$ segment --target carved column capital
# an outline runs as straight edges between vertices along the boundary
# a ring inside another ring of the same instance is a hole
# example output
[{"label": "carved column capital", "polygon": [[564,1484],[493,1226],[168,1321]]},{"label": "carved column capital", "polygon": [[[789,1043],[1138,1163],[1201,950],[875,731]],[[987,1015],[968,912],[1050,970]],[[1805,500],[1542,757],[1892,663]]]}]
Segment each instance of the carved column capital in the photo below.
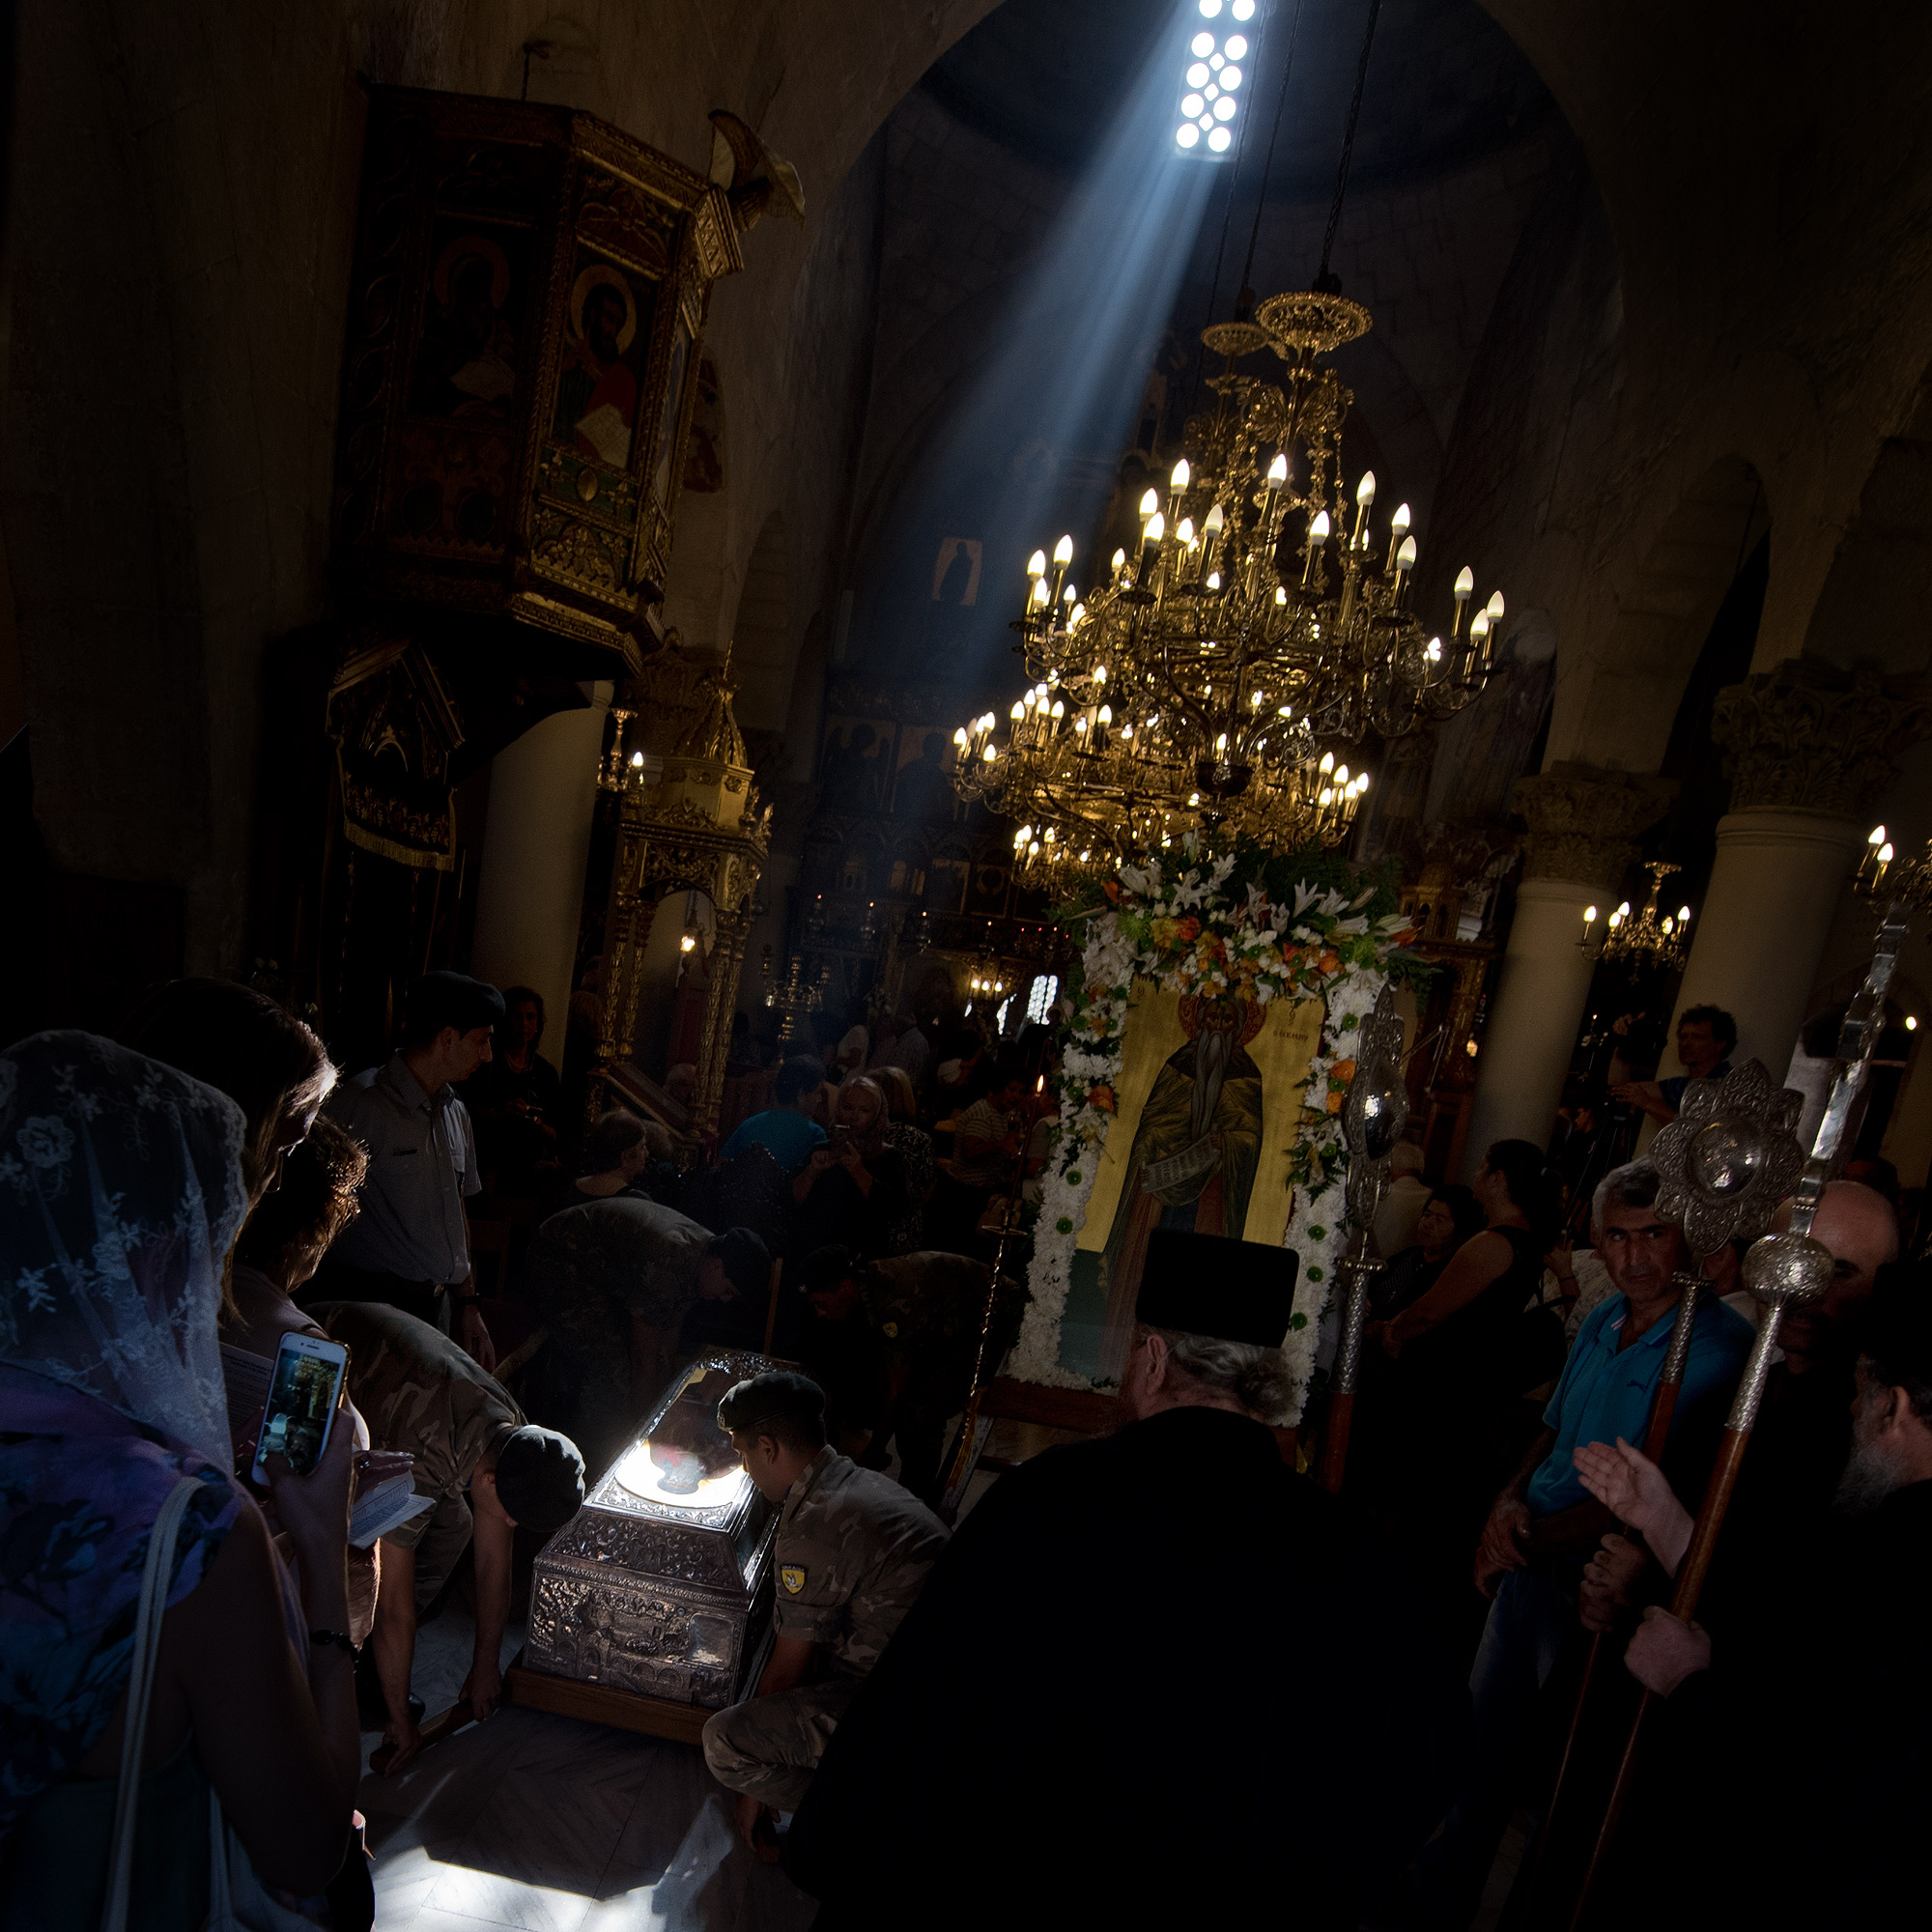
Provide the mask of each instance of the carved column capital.
[{"label": "carved column capital", "polygon": [[1774,810],[1811,811],[1863,823],[1895,775],[1897,761],[1909,748],[1932,733],[1932,705],[1921,678],[1887,677],[1872,669],[1846,670],[1809,659],[1794,659],[1719,691],[1714,708],[1713,737],[1724,750],[1723,770],[1732,782],[1730,810]]},{"label": "carved column capital", "polygon": [[1576,762],[1562,762],[1543,774],[1519,780],[1512,795],[1512,809],[1528,822],[1523,877],[1566,880],[1615,892],[1636,855],[1633,838],[1663,815],[1677,793],[1677,781],[1655,776],[1607,771]]}]

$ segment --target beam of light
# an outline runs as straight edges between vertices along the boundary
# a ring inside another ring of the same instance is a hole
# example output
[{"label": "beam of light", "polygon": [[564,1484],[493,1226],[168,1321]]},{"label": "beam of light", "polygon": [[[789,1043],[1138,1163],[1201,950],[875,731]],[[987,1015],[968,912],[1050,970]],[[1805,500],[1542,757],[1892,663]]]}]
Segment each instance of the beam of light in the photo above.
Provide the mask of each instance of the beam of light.
[{"label": "beam of light", "polygon": [[1216,162],[1232,158],[1238,118],[1246,108],[1246,98],[1241,91],[1248,74],[1257,0],[1195,0],[1181,56],[1184,67],[1173,138],[1175,149],[1191,158]]},{"label": "beam of light", "polygon": [[926,452],[895,519],[908,552],[898,569],[931,573],[933,549],[946,531],[984,533],[984,571],[974,609],[956,612],[977,664],[950,663],[932,669],[952,676],[990,667],[1011,641],[1006,626],[1027,593],[1021,563],[1033,549],[1066,530],[1076,533],[1071,578],[1082,588],[1105,576],[1104,562],[1090,552],[1094,531],[1110,496],[1212,189],[1213,172],[1190,165],[1173,140],[1174,61],[1199,18],[1200,0],[1178,0],[1120,110],[1038,249],[1020,270],[1018,294]]}]

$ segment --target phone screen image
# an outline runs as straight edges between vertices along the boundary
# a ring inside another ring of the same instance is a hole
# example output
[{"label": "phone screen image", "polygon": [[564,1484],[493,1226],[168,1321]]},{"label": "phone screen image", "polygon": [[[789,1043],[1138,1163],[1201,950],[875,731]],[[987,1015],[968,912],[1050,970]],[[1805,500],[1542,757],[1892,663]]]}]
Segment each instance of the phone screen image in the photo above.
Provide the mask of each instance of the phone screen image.
[{"label": "phone screen image", "polygon": [[289,1333],[282,1338],[266,1401],[254,1463],[255,1481],[266,1482],[266,1460],[276,1453],[286,1457],[295,1475],[307,1475],[326,1448],[348,1354],[344,1346],[317,1336]]}]

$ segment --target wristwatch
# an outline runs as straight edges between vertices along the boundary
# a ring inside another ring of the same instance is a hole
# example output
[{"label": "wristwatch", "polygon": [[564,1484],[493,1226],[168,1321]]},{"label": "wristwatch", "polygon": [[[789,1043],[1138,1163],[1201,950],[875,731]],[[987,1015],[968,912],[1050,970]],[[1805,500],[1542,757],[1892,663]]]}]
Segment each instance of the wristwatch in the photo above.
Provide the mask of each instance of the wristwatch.
[{"label": "wristwatch", "polygon": [[346,1633],[325,1629],[313,1629],[307,1634],[312,1646],[339,1648],[348,1655],[353,1663],[359,1659],[359,1649]]}]

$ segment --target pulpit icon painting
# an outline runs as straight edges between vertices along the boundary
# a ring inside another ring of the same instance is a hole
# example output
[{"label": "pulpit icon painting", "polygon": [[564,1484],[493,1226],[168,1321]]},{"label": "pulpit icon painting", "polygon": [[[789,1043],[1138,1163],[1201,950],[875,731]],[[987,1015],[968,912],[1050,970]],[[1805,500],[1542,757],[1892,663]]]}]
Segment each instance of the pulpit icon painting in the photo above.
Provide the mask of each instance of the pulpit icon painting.
[{"label": "pulpit icon painting", "polygon": [[554,412],[553,434],[571,444],[579,454],[619,470],[629,467],[643,351],[649,336],[648,318],[640,319],[638,301],[628,279],[611,264],[593,261],[579,271],[571,291],[568,330]]}]

